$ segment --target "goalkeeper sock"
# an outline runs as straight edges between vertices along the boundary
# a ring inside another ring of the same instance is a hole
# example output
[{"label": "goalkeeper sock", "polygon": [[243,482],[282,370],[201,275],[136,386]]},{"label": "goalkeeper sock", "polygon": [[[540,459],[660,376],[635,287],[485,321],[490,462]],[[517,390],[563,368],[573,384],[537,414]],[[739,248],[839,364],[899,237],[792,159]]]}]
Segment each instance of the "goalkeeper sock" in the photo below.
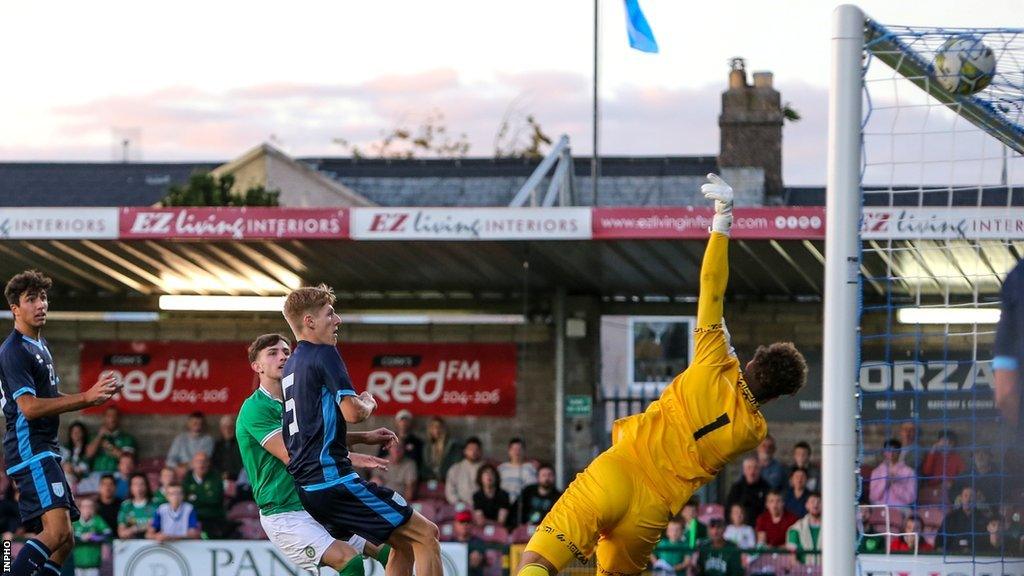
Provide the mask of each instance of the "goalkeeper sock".
[{"label": "goalkeeper sock", "polygon": [[517,576],[549,576],[549,572],[547,568],[539,564],[527,564],[520,569]]},{"label": "goalkeeper sock", "polygon": [[338,572],[339,576],[365,576],[365,569],[362,555],[356,555]]},{"label": "goalkeeper sock", "polygon": [[384,567],[386,568],[392,547],[388,544],[384,544],[379,547],[377,554],[375,557],[378,562]]}]

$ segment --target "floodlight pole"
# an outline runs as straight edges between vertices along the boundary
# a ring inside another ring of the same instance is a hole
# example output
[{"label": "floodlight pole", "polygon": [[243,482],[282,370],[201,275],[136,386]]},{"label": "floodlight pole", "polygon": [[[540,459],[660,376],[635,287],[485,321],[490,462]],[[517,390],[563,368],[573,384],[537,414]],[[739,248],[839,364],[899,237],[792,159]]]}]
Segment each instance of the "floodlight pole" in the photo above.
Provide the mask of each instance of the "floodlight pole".
[{"label": "floodlight pole", "polygon": [[860,179],[862,82],[861,64],[864,41],[865,18],[859,7],[844,5],[835,9],[833,21],[826,211],[826,250],[823,352],[822,471],[824,528],[819,539],[822,555],[822,573],[831,576],[853,576],[855,572],[857,397],[857,352],[859,345],[859,324],[860,256],[858,231],[861,211]]},{"label": "floodlight pole", "polygon": [[598,206],[598,182],[600,174],[599,135],[599,0],[594,0],[593,61],[593,80],[592,153],[591,164],[592,206]]}]

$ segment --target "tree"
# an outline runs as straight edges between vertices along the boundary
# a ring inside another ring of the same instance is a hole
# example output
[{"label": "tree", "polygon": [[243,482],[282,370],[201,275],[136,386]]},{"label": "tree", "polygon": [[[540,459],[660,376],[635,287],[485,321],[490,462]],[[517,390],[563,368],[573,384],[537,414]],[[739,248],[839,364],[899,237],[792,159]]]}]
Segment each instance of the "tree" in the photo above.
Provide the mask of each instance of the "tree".
[{"label": "tree", "polygon": [[374,157],[396,159],[409,159],[421,157],[452,158],[465,158],[471,147],[465,132],[453,137],[444,123],[444,116],[440,111],[436,110],[427,115],[419,126],[415,130],[401,125],[388,131],[380,131],[380,140],[370,143],[366,151],[342,138],[335,138],[333,142],[348,149],[354,158]]},{"label": "tree", "polygon": [[279,206],[280,191],[267,189],[260,185],[250,187],[240,194],[231,194],[235,181],[234,176],[229,174],[219,178],[207,173],[198,173],[191,176],[186,186],[175,185],[170,187],[166,196],[161,202],[161,206],[167,207],[176,206],[233,206],[237,207],[246,206]]},{"label": "tree", "polygon": [[541,159],[546,153],[545,147],[552,145],[552,140],[543,130],[536,118],[531,114],[526,114],[521,110],[520,98],[516,98],[510,104],[503,117],[494,141],[494,157],[499,158],[512,158]]}]

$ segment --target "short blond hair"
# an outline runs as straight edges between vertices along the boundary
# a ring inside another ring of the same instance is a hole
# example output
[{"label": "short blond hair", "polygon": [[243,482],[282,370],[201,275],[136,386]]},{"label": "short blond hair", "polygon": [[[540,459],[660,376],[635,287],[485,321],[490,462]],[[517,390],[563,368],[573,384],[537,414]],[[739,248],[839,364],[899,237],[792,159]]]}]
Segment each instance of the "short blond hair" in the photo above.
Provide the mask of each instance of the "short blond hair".
[{"label": "short blond hair", "polygon": [[283,310],[283,314],[293,331],[297,334],[302,324],[302,319],[307,313],[314,312],[326,305],[333,305],[336,299],[333,289],[322,283],[316,286],[299,288],[291,292],[286,299]]}]

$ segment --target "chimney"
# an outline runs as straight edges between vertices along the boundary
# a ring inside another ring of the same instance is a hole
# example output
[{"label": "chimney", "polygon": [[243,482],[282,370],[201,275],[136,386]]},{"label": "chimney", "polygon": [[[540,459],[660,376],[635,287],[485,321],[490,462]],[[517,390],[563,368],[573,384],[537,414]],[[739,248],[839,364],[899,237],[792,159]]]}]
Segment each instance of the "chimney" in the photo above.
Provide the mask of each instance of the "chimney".
[{"label": "chimney", "polygon": [[766,195],[777,196],[783,193],[781,148],[783,119],[780,94],[773,87],[773,76],[771,72],[753,72],[753,85],[748,84],[744,59],[734,57],[730,63],[729,88],[722,95],[722,110],[719,120],[720,134],[719,168],[763,168],[765,177],[764,188]]}]

